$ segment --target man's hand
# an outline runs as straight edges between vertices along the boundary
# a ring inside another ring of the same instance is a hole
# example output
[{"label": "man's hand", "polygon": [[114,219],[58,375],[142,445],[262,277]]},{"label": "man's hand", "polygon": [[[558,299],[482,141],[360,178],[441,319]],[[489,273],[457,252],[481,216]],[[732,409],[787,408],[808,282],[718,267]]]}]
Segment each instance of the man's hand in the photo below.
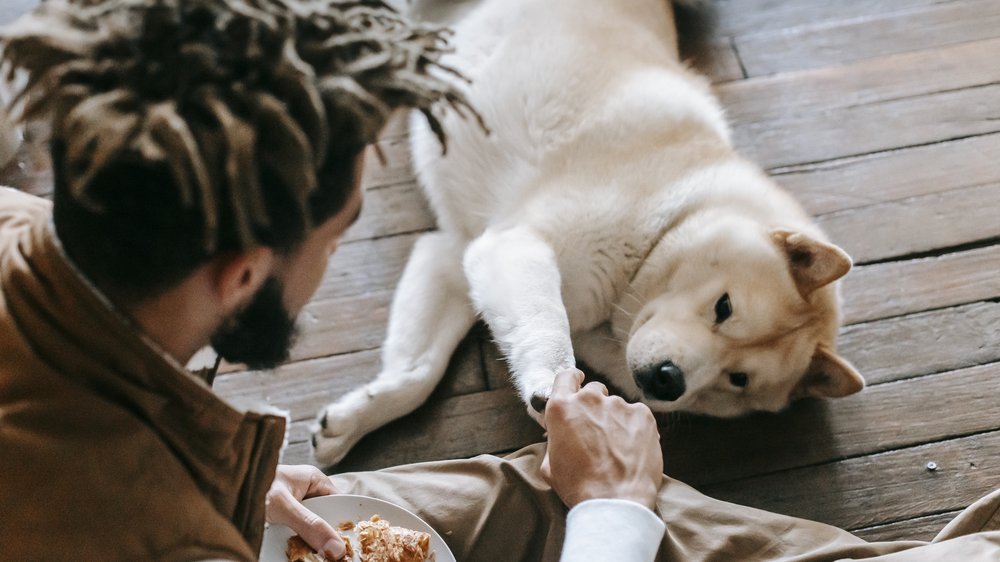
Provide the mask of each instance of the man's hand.
[{"label": "man's hand", "polygon": [[309,465],[278,465],[275,479],[266,497],[266,518],[269,523],[278,523],[290,528],[315,550],[331,560],[339,560],[346,553],[346,548],[339,534],[325,521],[313,513],[302,504],[301,500],[311,497],[329,495],[337,493],[329,478],[316,467]]},{"label": "man's hand", "polygon": [[656,423],[651,411],[644,404],[629,404],[619,397],[609,397],[607,387],[594,381],[581,388],[583,373],[574,369],[557,374],[544,414],[549,443],[547,453],[541,467],[543,475],[557,493],[570,508],[586,500],[599,498],[632,500],[652,509],[662,480],[663,462]]}]

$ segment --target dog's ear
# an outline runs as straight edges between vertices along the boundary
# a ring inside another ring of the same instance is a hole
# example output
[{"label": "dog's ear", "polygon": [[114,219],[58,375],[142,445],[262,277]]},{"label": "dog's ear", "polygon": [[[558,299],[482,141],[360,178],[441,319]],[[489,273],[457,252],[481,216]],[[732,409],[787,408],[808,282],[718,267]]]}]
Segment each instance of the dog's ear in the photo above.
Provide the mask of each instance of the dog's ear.
[{"label": "dog's ear", "polygon": [[858,392],[864,388],[865,384],[864,379],[856,369],[845,360],[829,350],[822,343],[816,349],[806,373],[792,392],[792,398],[810,397],[829,398],[837,398],[847,396]]},{"label": "dog's ear", "polygon": [[837,280],[848,272],[852,265],[851,258],[839,247],[813,238],[803,233],[780,229],[776,229],[771,232],[772,239],[785,254],[794,280],[801,296],[805,298],[817,289]]}]

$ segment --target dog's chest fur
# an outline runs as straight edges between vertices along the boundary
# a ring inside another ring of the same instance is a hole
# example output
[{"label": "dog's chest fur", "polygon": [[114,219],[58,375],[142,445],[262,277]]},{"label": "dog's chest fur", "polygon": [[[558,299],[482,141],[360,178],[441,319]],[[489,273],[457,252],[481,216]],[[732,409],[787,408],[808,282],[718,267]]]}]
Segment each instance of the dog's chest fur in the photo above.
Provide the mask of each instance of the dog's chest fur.
[{"label": "dog's chest fur", "polygon": [[557,253],[563,282],[563,296],[573,331],[589,329],[608,319],[615,304],[654,243],[700,194],[689,192],[684,181],[712,153],[728,150],[728,132],[719,109],[702,80],[688,73],[676,62],[672,24],[661,5],[647,0],[591,1],[555,0],[542,7],[530,0],[487,2],[455,29],[456,54],[448,62],[471,77],[468,95],[492,131],[488,137],[470,120],[448,116],[449,152],[444,158],[421,118],[413,121],[414,164],[441,226],[472,240],[488,228],[525,223],[541,234]]}]

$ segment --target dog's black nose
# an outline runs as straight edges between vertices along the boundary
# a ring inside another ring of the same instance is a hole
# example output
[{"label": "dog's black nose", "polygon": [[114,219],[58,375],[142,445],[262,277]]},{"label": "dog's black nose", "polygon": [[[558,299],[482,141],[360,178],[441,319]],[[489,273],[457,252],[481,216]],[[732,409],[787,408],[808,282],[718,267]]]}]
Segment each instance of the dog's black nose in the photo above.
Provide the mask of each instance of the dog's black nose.
[{"label": "dog's black nose", "polygon": [[634,373],[634,377],[637,384],[643,391],[646,396],[665,401],[675,401],[683,395],[686,389],[686,385],[683,372],[678,366],[668,360],[658,365],[651,366]]}]

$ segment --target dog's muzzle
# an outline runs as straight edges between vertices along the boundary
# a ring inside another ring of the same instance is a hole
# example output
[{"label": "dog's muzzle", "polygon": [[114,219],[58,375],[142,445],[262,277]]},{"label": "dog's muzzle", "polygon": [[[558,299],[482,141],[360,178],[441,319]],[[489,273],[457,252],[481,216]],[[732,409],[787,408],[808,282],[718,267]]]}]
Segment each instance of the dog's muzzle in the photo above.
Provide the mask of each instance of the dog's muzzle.
[{"label": "dog's muzzle", "polygon": [[636,383],[646,397],[666,401],[674,401],[681,397],[686,390],[686,385],[683,371],[672,362],[668,360],[660,364],[647,367],[635,372],[633,375]]}]

